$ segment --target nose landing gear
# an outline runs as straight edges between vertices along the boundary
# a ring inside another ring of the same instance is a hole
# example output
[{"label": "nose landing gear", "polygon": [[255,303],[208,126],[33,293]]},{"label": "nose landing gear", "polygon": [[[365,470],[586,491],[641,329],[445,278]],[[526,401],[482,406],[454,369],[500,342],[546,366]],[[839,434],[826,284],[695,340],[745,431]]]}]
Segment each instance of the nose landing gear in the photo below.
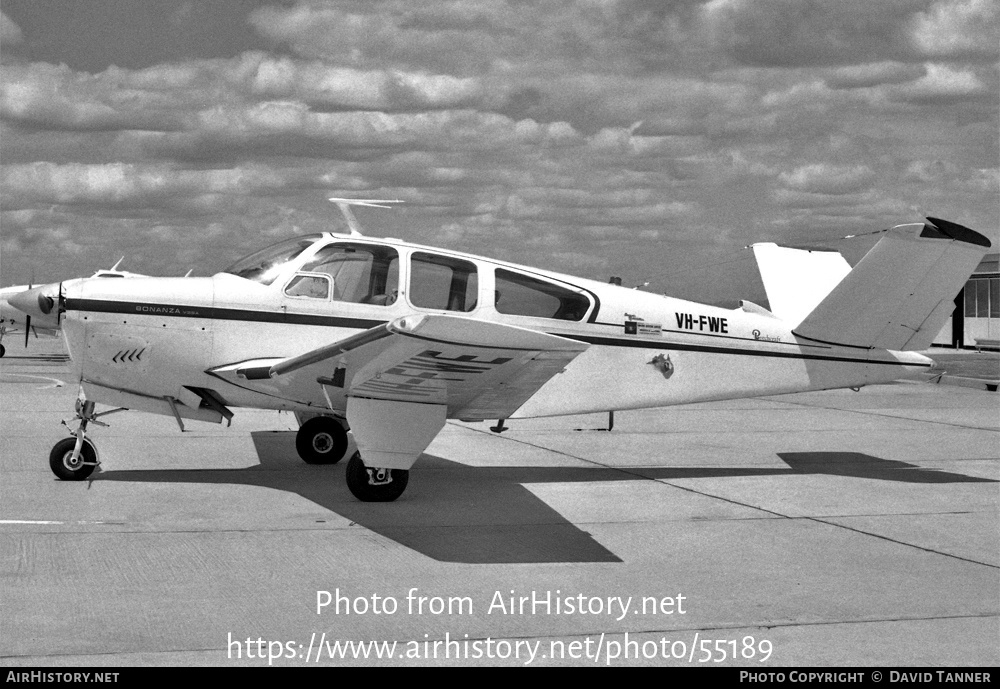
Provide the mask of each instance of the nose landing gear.
[{"label": "nose landing gear", "polygon": [[[81,398],[76,401],[76,417],[80,422],[78,429],[69,431],[72,437],[61,440],[54,445],[50,453],[50,467],[55,475],[62,480],[86,480],[100,464],[96,447],[86,435],[87,424],[91,422],[104,427],[109,425],[97,420],[98,417],[125,410],[123,407],[95,414],[95,403]],[[62,424],[68,427],[69,423],[64,420]]]}]

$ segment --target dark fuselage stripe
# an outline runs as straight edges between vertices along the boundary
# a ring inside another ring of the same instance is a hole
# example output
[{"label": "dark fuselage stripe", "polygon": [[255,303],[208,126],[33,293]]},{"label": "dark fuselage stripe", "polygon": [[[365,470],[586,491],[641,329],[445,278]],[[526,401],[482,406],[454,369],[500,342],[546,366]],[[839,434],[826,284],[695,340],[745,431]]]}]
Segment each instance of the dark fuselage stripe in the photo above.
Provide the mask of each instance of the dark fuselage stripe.
[{"label": "dark fuselage stripe", "polygon": [[[67,311],[128,314],[150,316],[277,323],[295,325],[309,325],[361,329],[368,329],[389,322],[385,320],[377,320],[303,314],[269,312],[217,307],[204,307],[111,301],[90,299],[67,299],[66,307]],[[548,334],[591,344],[634,348],[697,352],[777,358],[885,365],[931,367],[927,364],[787,352],[766,351],[742,348],[684,344],[662,340],[653,341],[558,332],[552,332]]]},{"label": "dark fuselage stripe", "polygon": [[808,360],[833,361],[851,363],[876,364],[885,365],[930,367],[932,364],[913,363],[894,361],[830,356],[815,354],[808,354],[788,352],[778,352],[698,345],[693,345],[664,341],[647,341],[558,333],[549,333],[562,337],[592,344],[611,346],[678,351],[691,351],[707,353],[733,354],[751,356]]},{"label": "dark fuselage stripe", "polygon": [[379,320],[282,312],[273,312],[217,307],[207,307],[126,302],[86,299],[67,299],[66,307],[67,311],[77,311],[185,318],[290,324],[367,329],[384,324],[388,320]]}]

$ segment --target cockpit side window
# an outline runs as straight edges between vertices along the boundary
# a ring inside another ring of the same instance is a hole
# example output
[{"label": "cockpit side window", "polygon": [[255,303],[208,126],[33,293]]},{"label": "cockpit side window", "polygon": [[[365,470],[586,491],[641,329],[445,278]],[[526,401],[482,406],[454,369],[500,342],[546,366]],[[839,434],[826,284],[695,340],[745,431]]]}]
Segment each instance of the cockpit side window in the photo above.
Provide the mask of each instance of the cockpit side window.
[{"label": "cockpit side window", "polygon": [[286,286],[284,291],[286,295],[293,297],[302,297],[312,299],[328,300],[330,297],[330,278],[326,275],[315,275],[296,273]]},{"label": "cockpit side window", "polygon": [[313,259],[304,266],[301,271],[328,275],[332,282],[334,301],[385,306],[394,303],[398,292],[399,261],[397,252],[391,247],[358,243],[337,243],[321,249]]},{"label": "cockpit side window", "polygon": [[554,284],[525,275],[498,268],[495,272],[495,307],[498,312],[504,314],[577,321],[582,320],[590,307],[590,300],[584,295]]},{"label": "cockpit side window", "polygon": [[462,312],[472,311],[477,306],[478,284],[478,274],[475,264],[459,259],[422,252],[416,252],[411,255],[409,297],[412,304],[417,307]]},{"label": "cockpit side window", "polygon": [[269,286],[282,272],[286,264],[296,258],[305,250],[312,246],[322,235],[315,234],[307,236],[296,237],[268,247],[241,259],[227,268],[223,272],[231,274]]}]

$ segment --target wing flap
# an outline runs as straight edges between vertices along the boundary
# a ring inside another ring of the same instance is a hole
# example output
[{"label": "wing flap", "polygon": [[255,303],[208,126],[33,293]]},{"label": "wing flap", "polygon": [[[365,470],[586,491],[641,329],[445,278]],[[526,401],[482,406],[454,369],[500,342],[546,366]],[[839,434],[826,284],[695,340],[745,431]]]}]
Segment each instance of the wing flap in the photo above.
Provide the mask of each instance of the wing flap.
[{"label": "wing flap", "polygon": [[302,404],[342,410],[348,397],[447,405],[448,418],[479,419],[508,417],[589,345],[585,343],[513,326],[445,315],[410,315],[287,359],[259,359],[212,369],[212,373],[235,384]]}]

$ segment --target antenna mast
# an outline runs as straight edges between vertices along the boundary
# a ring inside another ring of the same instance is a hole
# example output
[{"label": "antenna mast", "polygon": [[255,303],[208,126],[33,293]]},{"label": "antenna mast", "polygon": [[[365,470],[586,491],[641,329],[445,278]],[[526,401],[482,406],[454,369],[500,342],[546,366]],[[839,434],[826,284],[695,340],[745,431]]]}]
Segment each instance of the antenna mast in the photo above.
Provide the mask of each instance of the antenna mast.
[{"label": "antenna mast", "polygon": [[393,208],[389,204],[403,203],[403,200],[357,199],[352,199],[332,197],[327,200],[336,204],[344,216],[350,230],[351,236],[364,236],[361,231],[361,227],[351,210],[351,206],[362,206],[380,208]]}]

